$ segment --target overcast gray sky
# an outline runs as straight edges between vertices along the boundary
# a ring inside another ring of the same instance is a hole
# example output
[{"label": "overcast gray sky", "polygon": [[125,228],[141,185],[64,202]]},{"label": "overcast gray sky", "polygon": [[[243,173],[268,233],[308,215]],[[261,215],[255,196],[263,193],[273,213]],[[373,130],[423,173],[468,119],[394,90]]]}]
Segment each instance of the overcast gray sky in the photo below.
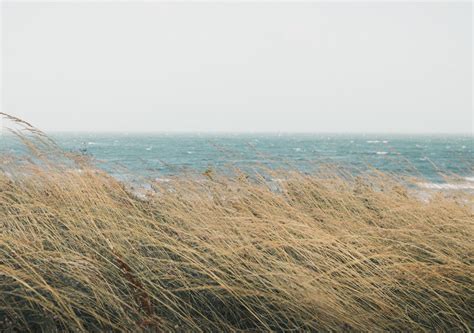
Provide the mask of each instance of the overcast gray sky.
[{"label": "overcast gray sky", "polygon": [[427,3],[406,2],[328,3],[255,3],[231,2],[211,3],[93,2],[36,3],[3,1],[2,6],[2,110],[30,121],[44,130],[135,131],[262,131],[337,132],[470,132],[474,128],[472,98],[472,3]]}]

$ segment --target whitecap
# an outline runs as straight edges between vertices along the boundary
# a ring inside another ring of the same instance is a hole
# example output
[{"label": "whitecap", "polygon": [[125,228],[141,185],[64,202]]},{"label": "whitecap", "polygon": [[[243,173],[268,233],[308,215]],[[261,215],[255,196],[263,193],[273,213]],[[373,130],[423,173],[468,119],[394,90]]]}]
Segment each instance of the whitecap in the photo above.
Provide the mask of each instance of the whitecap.
[{"label": "whitecap", "polygon": [[418,183],[418,186],[424,188],[429,189],[450,190],[459,190],[474,189],[474,184],[468,183],[459,183],[455,184],[451,183]]},{"label": "whitecap", "polygon": [[98,143],[93,142],[89,142],[86,144],[91,145],[95,145]]},{"label": "whitecap", "polygon": [[381,141],[377,140],[370,140],[366,141],[366,143],[378,143]]},{"label": "whitecap", "polygon": [[147,147],[146,149],[147,151],[151,151],[152,149],[152,147]]},{"label": "whitecap", "polygon": [[191,151],[187,151],[187,154],[193,154],[195,152]]},{"label": "whitecap", "polygon": [[380,151],[375,153],[378,155],[386,155],[389,153],[384,151]]},{"label": "whitecap", "polygon": [[279,178],[272,178],[271,180],[275,182],[281,182],[285,181],[285,179]]},{"label": "whitecap", "polygon": [[146,193],[145,193],[138,191],[133,191],[133,195],[137,198],[142,200],[146,200],[147,198],[147,197]]},{"label": "whitecap", "polygon": [[472,177],[465,177],[464,179],[468,181],[469,182],[474,182],[474,177],[470,176]]},{"label": "whitecap", "polygon": [[300,148],[294,148],[294,151],[299,152],[303,149]]},{"label": "whitecap", "polygon": [[388,142],[389,141],[386,140],[382,141],[384,144],[387,144]]},{"label": "whitecap", "polygon": [[168,178],[155,178],[155,181],[159,183],[164,183],[169,182],[172,180]]}]

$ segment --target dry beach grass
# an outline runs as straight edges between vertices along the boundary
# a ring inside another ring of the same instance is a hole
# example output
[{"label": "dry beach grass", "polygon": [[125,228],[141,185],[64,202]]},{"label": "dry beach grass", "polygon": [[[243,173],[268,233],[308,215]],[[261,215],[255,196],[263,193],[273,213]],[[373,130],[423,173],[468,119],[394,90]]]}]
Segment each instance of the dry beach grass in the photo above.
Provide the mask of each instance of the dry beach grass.
[{"label": "dry beach grass", "polygon": [[[15,164],[15,169],[3,167],[0,173],[0,330],[12,331],[193,331],[471,331],[474,326],[474,262],[472,197],[465,193],[454,196],[434,195],[429,202],[418,201],[398,180],[376,173],[355,179],[330,174],[308,175],[280,171],[278,189],[263,179],[251,179],[242,174],[222,175],[210,172],[200,177],[178,177],[165,184],[158,184],[142,198],[136,195],[124,184],[84,162],[71,167],[41,156],[34,160]],[[27,131],[30,125],[20,123]]]}]

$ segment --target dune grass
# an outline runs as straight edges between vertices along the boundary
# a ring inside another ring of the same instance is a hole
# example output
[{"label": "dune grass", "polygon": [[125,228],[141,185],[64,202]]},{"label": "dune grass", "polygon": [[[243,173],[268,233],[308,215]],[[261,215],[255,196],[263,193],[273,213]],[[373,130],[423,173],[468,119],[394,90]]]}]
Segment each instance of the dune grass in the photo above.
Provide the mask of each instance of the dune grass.
[{"label": "dune grass", "polygon": [[150,331],[286,331],[471,331],[474,326],[474,263],[472,197],[461,193],[456,196],[434,195],[428,203],[420,201],[399,181],[380,173],[353,179],[329,174],[307,175],[283,171],[278,173],[278,186],[237,173],[232,176],[209,172],[199,177],[177,177],[167,184],[154,184],[154,190],[137,197],[126,185],[85,163],[78,170],[65,166],[28,162],[17,166],[15,175],[0,171],[0,331]]}]

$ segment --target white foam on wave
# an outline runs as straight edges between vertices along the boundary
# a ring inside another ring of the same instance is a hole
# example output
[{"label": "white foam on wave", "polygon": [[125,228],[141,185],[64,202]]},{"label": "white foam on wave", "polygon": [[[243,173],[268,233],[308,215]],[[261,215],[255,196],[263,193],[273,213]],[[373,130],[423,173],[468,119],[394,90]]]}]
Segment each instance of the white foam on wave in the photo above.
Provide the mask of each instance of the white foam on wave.
[{"label": "white foam on wave", "polygon": [[378,140],[370,140],[366,141],[366,143],[380,143],[380,141]]},{"label": "white foam on wave", "polygon": [[375,153],[378,155],[386,155],[389,153],[384,151],[380,151]]},{"label": "white foam on wave", "polygon": [[147,151],[151,151],[152,149],[152,147],[147,147],[146,149]]},{"label": "white foam on wave", "polygon": [[449,190],[469,190],[474,189],[474,183],[455,183],[457,184],[451,183],[418,183],[417,185],[420,187],[428,189]]},{"label": "white foam on wave", "polygon": [[88,145],[95,145],[98,143],[92,142],[88,142]]},{"label": "white foam on wave", "polygon": [[465,177],[464,179],[468,181],[469,182],[474,182],[474,177],[470,176],[472,177]]},{"label": "white foam on wave", "polygon": [[167,178],[155,178],[155,181],[159,183],[166,183],[171,181],[171,179]]}]

